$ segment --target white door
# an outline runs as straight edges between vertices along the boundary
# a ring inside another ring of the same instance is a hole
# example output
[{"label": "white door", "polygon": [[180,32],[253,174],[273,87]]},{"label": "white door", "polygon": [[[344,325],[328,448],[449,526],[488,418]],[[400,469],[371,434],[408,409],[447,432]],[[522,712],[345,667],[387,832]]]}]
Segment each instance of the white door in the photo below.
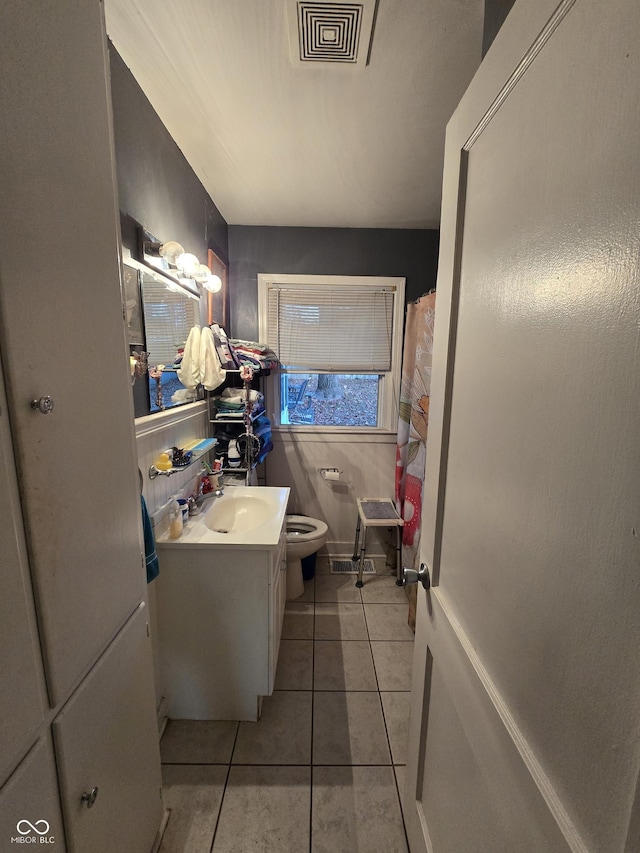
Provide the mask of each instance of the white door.
[{"label": "white door", "polygon": [[640,244],[640,6],[636,0],[518,0],[448,127],[440,260],[421,558],[431,569],[432,589],[419,588],[410,743],[404,806],[412,853],[543,853],[573,850],[629,853],[640,849],[640,360],[638,259]]},{"label": "white door", "polygon": [[[60,3],[54,16],[43,14],[42,7],[9,0],[0,4],[0,50],[5,68],[20,69],[0,76],[0,114],[2,118],[0,232],[0,328],[3,346],[2,358],[48,688],[52,706],[62,701],[133,611],[145,590],[144,559],[141,555],[140,512],[133,431],[133,413],[120,288],[118,229],[107,52],[102,3]],[[48,396],[53,399],[54,410],[46,415],[29,404]]]},{"label": "white door", "polygon": [[53,722],[53,731],[68,849],[72,853],[108,853],[151,850],[162,817],[161,774],[155,709],[151,643],[148,633],[148,611],[144,605],[140,606]]}]

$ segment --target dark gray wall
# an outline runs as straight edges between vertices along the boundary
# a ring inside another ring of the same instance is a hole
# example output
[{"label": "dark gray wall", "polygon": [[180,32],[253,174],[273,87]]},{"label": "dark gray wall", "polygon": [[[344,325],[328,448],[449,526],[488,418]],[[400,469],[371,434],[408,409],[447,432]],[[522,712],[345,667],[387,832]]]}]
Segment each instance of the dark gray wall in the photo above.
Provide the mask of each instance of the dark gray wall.
[{"label": "dark gray wall", "polygon": [[485,0],[483,40],[482,56],[484,57],[513,5],[516,0]]},{"label": "dark gray wall", "polygon": [[436,279],[439,231],[432,230],[358,229],[274,227],[230,225],[229,229],[230,281],[230,328],[233,336],[257,341],[258,329],[257,302],[257,273],[321,275],[372,275],[405,277],[407,302],[415,299],[435,286]]},{"label": "dark gray wall", "polygon": [[[149,102],[120,56],[110,42],[109,46],[116,163],[120,210],[144,227],[161,241],[176,240],[206,263],[208,247],[224,261],[228,261],[228,239],[227,224]],[[128,235],[123,233],[124,244],[130,248]]]}]

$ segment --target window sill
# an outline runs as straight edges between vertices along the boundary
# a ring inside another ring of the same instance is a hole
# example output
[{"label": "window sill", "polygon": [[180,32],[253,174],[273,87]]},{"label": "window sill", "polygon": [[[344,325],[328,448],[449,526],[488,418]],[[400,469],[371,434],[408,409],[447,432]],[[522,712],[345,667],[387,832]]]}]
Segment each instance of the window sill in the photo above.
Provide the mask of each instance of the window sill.
[{"label": "window sill", "polygon": [[343,442],[352,437],[357,437],[359,441],[371,443],[395,444],[397,440],[397,431],[382,428],[366,427],[339,427],[294,425],[272,426],[272,437],[274,441],[283,441],[288,438],[297,441],[318,441],[321,437],[323,441]]}]

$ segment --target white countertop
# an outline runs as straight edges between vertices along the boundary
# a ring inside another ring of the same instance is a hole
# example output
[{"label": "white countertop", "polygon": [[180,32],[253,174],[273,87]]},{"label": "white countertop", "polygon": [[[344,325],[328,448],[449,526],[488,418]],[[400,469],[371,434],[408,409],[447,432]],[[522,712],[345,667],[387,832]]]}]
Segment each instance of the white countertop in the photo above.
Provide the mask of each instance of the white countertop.
[{"label": "white countertop", "polygon": [[[157,549],[161,551],[166,548],[200,548],[261,550],[265,548],[277,546],[285,517],[290,490],[288,487],[239,486],[227,488],[223,496],[207,501],[198,515],[190,517],[185,524],[181,537],[177,539],[169,539],[167,533],[157,538],[156,543]],[[266,520],[245,531],[234,531],[233,524],[227,524],[230,532],[224,533],[215,531],[217,517],[228,516],[231,502],[240,508],[241,521],[240,526],[246,526],[252,516],[252,509],[243,509],[243,502],[247,498],[247,507],[251,507],[251,501],[259,499],[262,509],[267,515]]]}]

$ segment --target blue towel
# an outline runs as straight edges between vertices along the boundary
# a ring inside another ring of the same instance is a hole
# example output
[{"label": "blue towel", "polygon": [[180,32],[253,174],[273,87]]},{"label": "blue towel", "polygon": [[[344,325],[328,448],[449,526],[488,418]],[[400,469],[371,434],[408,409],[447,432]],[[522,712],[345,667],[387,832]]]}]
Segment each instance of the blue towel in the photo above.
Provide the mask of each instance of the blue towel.
[{"label": "blue towel", "polygon": [[154,536],[151,521],[144,497],[141,495],[142,518],[145,552],[147,583],[149,583],[157,577],[159,573],[159,564],[155,546]]}]

